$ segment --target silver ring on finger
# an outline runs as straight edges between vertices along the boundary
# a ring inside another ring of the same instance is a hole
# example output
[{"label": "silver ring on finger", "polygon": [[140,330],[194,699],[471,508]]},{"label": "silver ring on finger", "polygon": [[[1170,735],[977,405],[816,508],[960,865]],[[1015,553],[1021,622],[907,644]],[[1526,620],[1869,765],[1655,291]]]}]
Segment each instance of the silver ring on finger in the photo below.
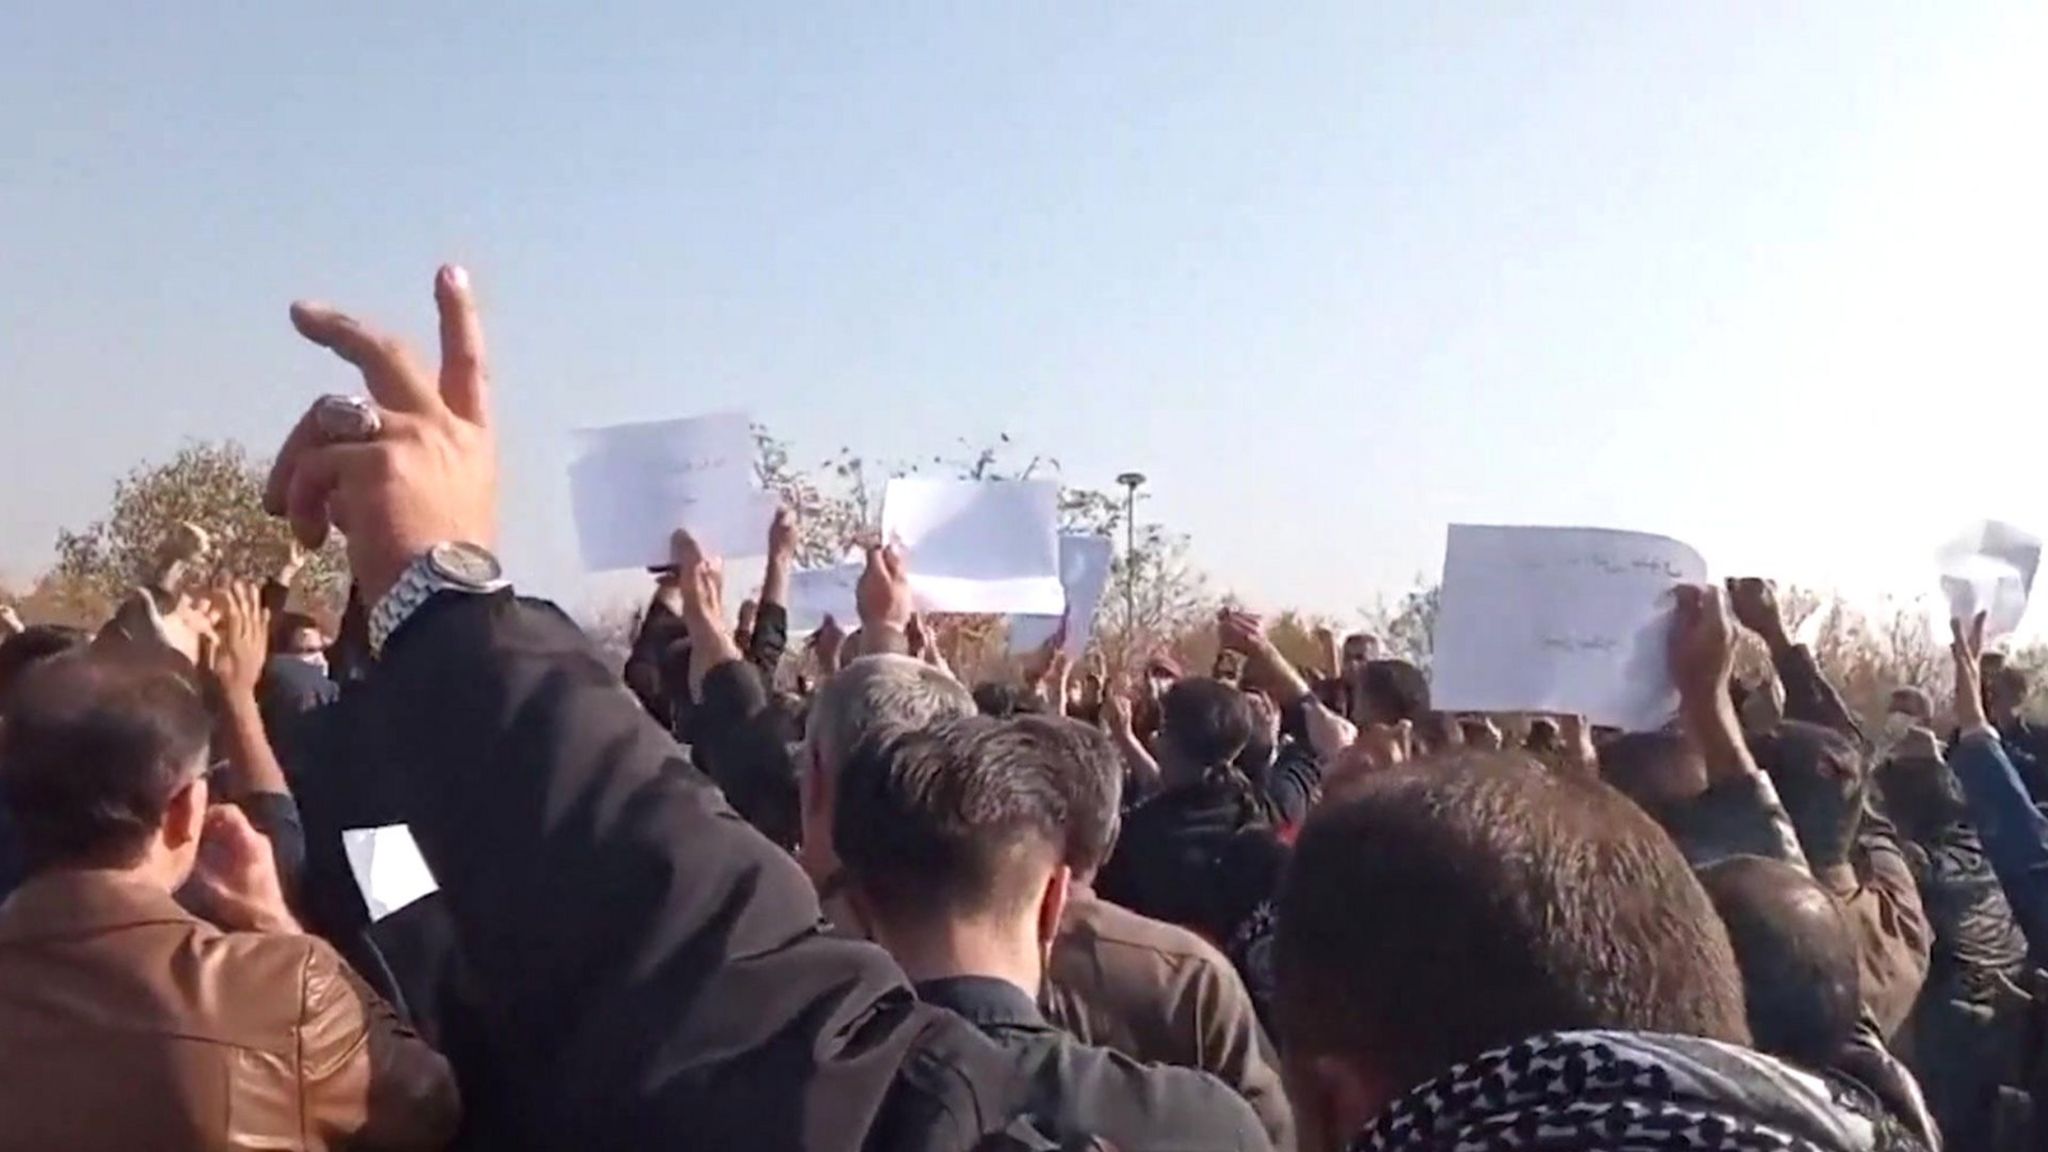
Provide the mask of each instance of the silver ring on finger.
[{"label": "silver ring on finger", "polygon": [[381,414],[370,401],[359,396],[345,395],[325,395],[317,401],[314,408],[315,425],[323,442],[333,444],[370,442],[377,438],[382,428]]}]

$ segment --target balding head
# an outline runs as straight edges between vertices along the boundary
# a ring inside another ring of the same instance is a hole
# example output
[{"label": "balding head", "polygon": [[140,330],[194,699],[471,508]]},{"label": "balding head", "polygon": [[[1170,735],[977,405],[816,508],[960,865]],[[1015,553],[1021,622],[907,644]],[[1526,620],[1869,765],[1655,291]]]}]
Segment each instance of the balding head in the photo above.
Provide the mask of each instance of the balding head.
[{"label": "balding head", "polygon": [[969,692],[946,672],[906,656],[886,654],[858,658],[831,676],[816,694],[807,717],[802,788],[802,841],[800,858],[814,879],[822,881],[838,870],[831,829],[838,771],[857,747],[869,742],[880,743],[951,720],[976,714],[976,705]]},{"label": "balding head", "polygon": [[1700,870],[1699,877],[1728,929],[1745,987],[1748,1019],[1756,1048],[1811,1068],[1826,1067],[1852,1037],[1860,1011],[1860,982],[1855,938],[1839,903],[1803,870],[1759,857],[1737,856]]}]

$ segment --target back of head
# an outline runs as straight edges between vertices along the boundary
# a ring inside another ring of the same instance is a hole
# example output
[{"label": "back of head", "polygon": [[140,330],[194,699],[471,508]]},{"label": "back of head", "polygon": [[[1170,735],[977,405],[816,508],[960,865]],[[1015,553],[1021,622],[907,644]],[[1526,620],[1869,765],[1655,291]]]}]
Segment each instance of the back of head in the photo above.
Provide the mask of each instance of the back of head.
[{"label": "back of head", "polygon": [[7,701],[15,685],[30,668],[44,661],[84,647],[90,642],[91,636],[83,630],[59,625],[33,625],[0,643],[0,716],[5,716]]},{"label": "back of head", "polygon": [[1161,703],[1160,742],[1189,768],[1214,768],[1231,765],[1253,736],[1253,716],[1242,692],[1234,686],[1210,678],[1189,678],[1178,681],[1165,694]]},{"label": "back of head", "polygon": [[1827,1067],[1854,1035],[1860,1010],[1860,980],[1855,938],[1839,904],[1803,870],[1759,857],[1737,856],[1700,870],[1699,878],[1726,925],[1743,978],[1749,1023],[1756,1048],[1817,1070]]},{"label": "back of head", "polygon": [[999,681],[984,681],[974,687],[971,694],[980,715],[1005,720],[1023,710],[1024,695],[1016,685]]},{"label": "back of head", "polygon": [[1124,768],[1119,754],[1105,733],[1094,727],[1066,717],[1027,715],[1014,720],[1019,736],[1037,743],[1050,766],[1057,772],[1067,803],[1065,864],[1080,878],[1091,877],[1106,862],[1116,841],[1122,800]]},{"label": "back of head", "polygon": [[947,720],[974,715],[977,707],[969,692],[945,672],[908,656],[884,654],[854,659],[821,686],[806,718],[806,739],[813,757],[828,768],[838,765],[862,743],[879,742]]},{"label": "back of head", "polygon": [[1660,1031],[1746,1042],[1740,981],[1725,930],[1679,851],[1644,812],[1605,784],[1555,774],[1524,753],[1461,754],[1419,761],[1368,778],[1311,816],[1297,842],[1282,891],[1276,954],[1282,1042],[1307,1060],[1326,1053],[1365,1069],[1390,1097],[1484,1051],[1547,1031],[1581,1029]]},{"label": "back of head", "polygon": [[1770,733],[1752,741],[1752,750],[1759,767],[1770,777],[1798,835],[1802,847],[1815,868],[1845,863],[1860,822],[1867,784],[1863,753],[1853,740],[1825,726],[1789,720]]},{"label": "back of head", "polygon": [[1060,773],[1052,766],[1044,736],[1006,721],[974,716],[928,726],[887,740],[862,743],[841,767],[833,833],[840,861],[882,932],[931,924],[999,921],[1034,909],[1048,875],[1065,860],[1068,810]]},{"label": "back of head", "polygon": [[1883,797],[1883,809],[1909,838],[1924,842],[1929,841],[1951,826],[1968,820],[1967,806],[1953,772],[1939,756],[1893,756],[1877,767],[1874,777]]},{"label": "back of head", "polygon": [[1364,716],[1352,718],[1362,723],[1396,724],[1404,719],[1418,727],[1431,711],[1430,692],[1427,678],[1416,666],[1403,660],[1380,659],[1367,662],[1363,670],[1361,684]]},{"label": "back of head", "polygon": [[1699,753],[1683,735],[1667,731],[1628,732],[1599,745],[1597,757],[1600,777],[1653,815],[1664,813],[1671,805],[1688,798],[1705,779],[1705,764]]},{"label": "back of head", "polygon": [[127,867],[137,864],[175,797],[203,773],[212,723],[194,680],[160,662],[131,660],[109,652],[73,651],[46,660],[29,669],[15,685],[6,721],[0,724],[0,793],[24,867],[32,873],[52,866]]}]

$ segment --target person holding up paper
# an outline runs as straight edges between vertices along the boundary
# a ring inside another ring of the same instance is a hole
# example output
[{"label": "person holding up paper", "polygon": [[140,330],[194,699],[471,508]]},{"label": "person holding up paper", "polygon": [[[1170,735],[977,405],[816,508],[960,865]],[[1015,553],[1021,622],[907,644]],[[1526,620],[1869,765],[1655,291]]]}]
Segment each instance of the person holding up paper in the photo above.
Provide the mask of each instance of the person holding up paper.
[{"label": "person holding up paper", "polygon": [[922,477],[900,477],[890,481],[884,492],[881,520],[882,541],[903,551],[913,563],[912,582],[921,610],[933,612],[1002,613],[1057,616],[1066,610],[1058,547],[1058,486],[1055,482],[1031,480],[999,481],[942,480]]},{"label": "person holding up paper", "polygon": [[1658,728],[1674,715],[1678,701],[1664,657],[1664,641],[1670,629],[1673,587],[1704,582],[1707,566],[1695,551],[1678,541],[1644,534],[1591,529],[1452,525],[1448,534],[1440,610],[1435,633],[1434,704],[1445,712],[1528,712],[1585,714],[1593,723],[1640,730]]}]

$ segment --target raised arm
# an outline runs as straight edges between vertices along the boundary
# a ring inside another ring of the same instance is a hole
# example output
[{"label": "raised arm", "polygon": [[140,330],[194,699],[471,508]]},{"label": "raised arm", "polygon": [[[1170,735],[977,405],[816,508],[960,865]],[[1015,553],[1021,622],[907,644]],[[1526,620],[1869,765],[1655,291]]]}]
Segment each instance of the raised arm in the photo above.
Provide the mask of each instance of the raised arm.
[{"label": "raised arm", "polygon": [[1955,622],[1952,652],[1955,668],[1954,714],[1961,732],[1948,761],[1962,788],[1971,819],[1980,836],[1987,856],[2036,959],[2048,954],[2048,820],[2034,804],[1983,709],[1980,662],[1984,618],[1981,614],[1968,625]]},{"label": "raised arm", "polygon": [[748,633],[745,657],[761,674],[766,684],[772,686],[787,648],[789,588],[797,541],[797,525],[793,512],[786,506],[778,508],[770,528],[767,560],[753,624]]},{"label": "raised arm", "polygon": [[266,501],[310,548],[339,526],[383,643],[367,709],[387,740],[412,832],[439,883],[454,925],[468,990],[491,1011],[478,1021],[482,1049],[492,1054],[502,1116],[542,1147],[657,1147],[852,1148],[874,1131],[907,1050],[954,1026],[912,1002],[895,965],[873,945],[824,938],[813,888],[793,860],[736,818],[711,785],[683,764],[676,744],[629,697],[581,630],[553,606],[520,600],[486,579],[449,577],[447,542],[468,542],[470,560],[495,539],[495,452],[485,415],[481,341],[465,276],[445,268],[437,283],[444,361],[439,386],[392,342],[325,308],[294,308],[299,331],[360,367],[381,420],[366,438],[336,443],[311,411],[280,450]]},{"label": "raised arm", "polygon": [[1792,641],[1770,582],[1756,578],[1741,578],[1728,581],[1730,601],[1738,620],[1763,640],[1769,651],[1776,674],[1785,694],[1785,718],[1815,724],[1840,732],[1861,745],[1865,742],[1861,726],[1837,690],[1823,675],[1811,650]]}]

